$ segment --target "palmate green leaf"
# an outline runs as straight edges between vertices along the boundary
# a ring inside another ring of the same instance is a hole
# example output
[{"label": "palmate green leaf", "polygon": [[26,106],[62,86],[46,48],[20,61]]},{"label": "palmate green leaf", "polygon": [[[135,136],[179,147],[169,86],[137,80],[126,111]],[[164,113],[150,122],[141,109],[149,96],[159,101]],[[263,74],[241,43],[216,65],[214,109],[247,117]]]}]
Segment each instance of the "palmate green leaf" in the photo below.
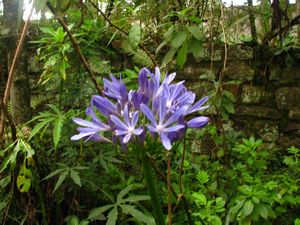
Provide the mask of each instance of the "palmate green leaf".
[{"label": "palmate green leaf", "polygon": [[53,193],[59,188],[66,178],[69,173],[69,171],[65,171],[61,173],[59,177],[57,182],[56,183],[54,188]]},{"label": "palmate green leaf", "polygon": [[6,157],[1,166],[0,174],[1,173],[6,169],[9,164],[12,164],[10,165],[15,166],[16,162],[16,159],[18,154],[21,150],[20,145],[20,141],[18,140],[15,147],[12,152],[11,152],[7,158]]},{"label": "palmate green leaf", "polygon": [[30,133],[29,139],[27,140],[31,140],[36,134],[40,132],[41,129],[47,125],[51,124],[49,123],[53,121],[53,118],[50,118],[48,119],[43,120],[34,127]]},{"label": "palmate green leaf", "polygon": [[136,196],[131,196],[125,199],[124,198],[122,202],[136,202],[141,201],[150,200],[150,197],[147,195],[134,195]]},{"label": "palmate green leaf", "polygon": [[32,149],[30,145],[26,142],[24,140],[20,140],[20,147],[22,150],[24,154],[25,152],[26,158],[31,158],[35,153],[34,149]]},{"label": "palmate green leaf", "polygon": [[117,196],[117,202],[118,204],[121,203],[122,200],[125,195],[129,193],[129,191],[131,191],[133,187],[132,185],[128,185],[128,186],[121,190]]},{"label": "palmate green leaf", "polygon": [[187,45],[188,44],[184,43],[179,50],[178,53],[176,60],[177,64],[180,68],[182,68],[186,61],[187,55]]},{"label": "palmate green leaf", "polygon": [[133,24],[129,32],[129,41],[133,49],[134,50],[136,51],[141,38],[141,29],[139,25],[135,24]]},{"label": "palmate green leaf", "polygon": [[106,225],[115,225],[117,221],[118,215],[118,209],[116,205],[110,212],[107,217],[108,217],[108,219],[106,223]]},{"label": "palmate green leaf", "polygon": [[108,205],[100,207],[95,208],[90,211],[88,218],[88,220],[97,220],[102,217],[104,212],[113,207],[115,206],[113,204],[109,204],[111,205]]},{"label": "palmate green leaf", "polygon": [[81,180],[78,172],[72,169],[70,169],[70,176],[71,178],[74,182],[75,183],[79,186],[81,186]]},{"label": "palmate green leaf", "polygon": [[180,31],[182,32],[177,32],[173,37],[171,41],[171,46],[176,49],[177,49],[183,45],[183,44],[186,40],[186,38],[187,36],[185,31]]},{"label": "palmate green leaf", "polygon": [[46,180],[58,174],[63,172],[64,171],[69,170],[66,168],[60,168],[62,169],[58,169],[52,172],[48,175],[42,179],[42,181]]},{"label": "palmate green leaf", "polygon": [[120,205],[120,206],[122,210],[125,214],[129,214],[135,218],[136,220],[140,221],[149,225],[154,225],[155,223],[155,221],[153,217],[147,216],[143,213],[135,208],[135,206],[127,205]]},{"label": "palmate green leaf", "polygon": [[78,225],[79,220],[77,216],[72,216],[68,223],[68,225]]},{"label": "palmate green leaf", "polygon": [[246,217],[252,213],[253,211],[254,205],[252,201],[251,200],[247,200],[244,205],[243,209],[243,213],[245,217]]},{"label": "palmate green leaf", "polygon": [[62,116],[60,116],[54,121],[53,136],[53,140],[55,149],[57,149],[57,146],[59,142],[61,135],[61,131],[63,124],[64,120]]}]

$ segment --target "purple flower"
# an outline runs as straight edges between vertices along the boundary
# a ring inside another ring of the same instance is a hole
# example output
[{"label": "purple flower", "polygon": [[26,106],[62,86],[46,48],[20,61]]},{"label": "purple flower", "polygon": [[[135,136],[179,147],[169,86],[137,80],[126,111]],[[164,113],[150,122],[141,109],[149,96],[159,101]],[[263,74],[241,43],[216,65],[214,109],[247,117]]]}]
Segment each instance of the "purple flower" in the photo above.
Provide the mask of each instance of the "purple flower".
[{"label": "purple flower", "polygon": [[167,134],[171,132],[175,132],[179,130],[180,129],[184,128],[184,125],[180,124],[176,124],[172,126],[169,126],[176,122],[183,113],[184,112],[184,108],[182,108],[173,114],[165,121],[166,117],[166,105],[165,101],[163,97],[162,96],[159,100],[159,121],[157,122],[152,112],[149,108],[149,107],[143,104],[141,104],[141,109],[142,111],[151,123],[150,126],[148,123],[147,127],[150,132],[154,132],[158,133],[161,139],[163,146],[168,150],[170,150],[172,146],[171,144],[171,140],[168,138]]},{"label": "purple flower", "polygon": [[92,122],[78,118],[73,118],[73,121],[77,124],[84,127],[82,127],[77,128],[77,129],[79,132],[79,134],[71,136],[71,140],[78,140],[82,138],[86,138],[86,141],[90,140],[103,142],[107,142],[107,143],[111,142],[110,140],[98,134],[100,133],[98,132],[107,131],[111,128],[109,126],[102,123],[97,123],[96,121]]},{"label": "purple flower", "polygon": [[138,111],[135,111],[130,118],[129,112],[128,105],[126,105],[123,112],[124,122],[114,115],[111,115],[110,117],[116,128],[114,132],[116,136],[122,136],[123,138],[122,140],[123,144],[127,144],[132,137],[132,135],[141,135],[141,134],[143,131],[143,129],[139,127],[140,128],[135,128],[136,125],[138,121],[139,113]]},{"label": "purple flower", "polygon": [[[209,97],[205,97],[195,103],[195,93],[188,91],[184,85],[184,81],[173,83],[175,76],[174,72],[162,78],[159,68],[157,66],[154,73],[145,68],[141,69],[138,76],[138,86],[137,90],[127,90],[125,85],[121,79],[116,79],[113,75],[109,75],[111,80],[104,79],[104,93],[105,97],[94,95],[91,100],[91,106],[87,108],[86,113],[93,119],[89,121],[78,118],[74,118],[73,121],[82,127],[78,127],[79,134],[72,136],[71,140],[77,140],[83,138],[87,140],[92,140],[106,142],[111,142],[110,140],[104,137],[102,133],[110,132],[112,144],[116,144],[119,138],[122,149],[127,149],[127,144],[131,141],[135,141],[135,144],[144,145],[147,135],[152,138],[158,135],[164,148],[168,150],[172,149],[172,143],[183,138],[188,128],[202,128],[209,122],[209,118],[204,116],[198,116],[187,121],[185,117],[196,112],[206,109],[209,106],[203,106]],[[94,110],[96,110],[106,118],[105,123],[100,120]],[[139,116],[143,117],[139,121]]]}]

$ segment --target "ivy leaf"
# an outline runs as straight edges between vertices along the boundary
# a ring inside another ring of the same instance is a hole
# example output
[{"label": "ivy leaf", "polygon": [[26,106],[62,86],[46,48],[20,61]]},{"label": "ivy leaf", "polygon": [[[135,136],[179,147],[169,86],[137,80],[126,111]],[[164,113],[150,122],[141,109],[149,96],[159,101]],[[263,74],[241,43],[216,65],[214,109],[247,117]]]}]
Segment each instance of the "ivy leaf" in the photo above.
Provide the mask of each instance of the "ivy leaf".
[{"label": "ivy leaf", "polygon": [[187,55],[187,47],[186,43],[184,43],[181,48],[180,48],[177,56],[176,61],[179,67],[182,68],[186,61]]},{"label": "ivy leaf", "polygon": [[103,217],[103,213],[114,206],[115,205],[109,204],[111,205],[108,205],[100,207],[95,208],[91,210],[89,214],[88,219],[93,221],[94,220],[99,220],[99,218]]},{"label": "ivy leaf", "polygon": [[140,40],[141,38],[141,29],[139,25],[135,24],[133,24],[129,32],[129,42],[132,48],[136,51]]},{"label": "ivy leaf", "polygon": [[254,205],[252,201],[251,200],[247,200],[244,205],[243,210],[243,212],[245,216],[246,217],[252,213],[253,211]]},{"label": "ivy leaf", "polygon": [[181,46],[183,45],[183,44],[186,40],[186,32],[182,31],[177,33],[173,36],[173,37],[171,41],[171,46],[176,49],[177,49]]},{"label": "ivy leaf", "polygon": [[118,213],[118,209],[116,205],[110,212],[108,215],[108,219],[106,223],[106,225],[115,225],[117,220]]},{"label": "ivy leaf", "polygon": [[54,188],[53,193],[59,188],[66,178],[69,173],[69,171],[65,171],[61,173],[56,184]]}]

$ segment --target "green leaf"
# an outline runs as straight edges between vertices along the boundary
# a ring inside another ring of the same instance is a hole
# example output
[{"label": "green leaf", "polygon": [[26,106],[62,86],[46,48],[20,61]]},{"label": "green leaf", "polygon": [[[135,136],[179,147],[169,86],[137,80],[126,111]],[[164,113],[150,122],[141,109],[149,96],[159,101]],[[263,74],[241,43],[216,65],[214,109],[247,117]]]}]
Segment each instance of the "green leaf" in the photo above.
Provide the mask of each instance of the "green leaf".
[{"label": "green leaf", "polygon": [[186,61],[187,55],[187,45],[188,44],[184,43],[181,48],[180,48],[176,59],[177,65],[181,68],[182,68]]},{"label": "green leaf", "polygon": [[195,59],[199,59],[201,57],[203,48],[202,42],[194,38],[191,38],[188,43],[188,47],[189,51],[190,52],[192,53]]},{"label": "green leaf", "polygon": [[202,40],[202,35],[201,30],[198,26],[194,25],[190,26],[187,27],[187,28],[189,32],[190,32],[192,36],[198,40]]},{"label": "green leaf", "polygon": [[66,168],[61,168],[63,169],[58,169],[52,172],[48,175],[42,179],[43,180],[41,181],[46,180],[60,173],[61,173],[61,172],[66,170]]},{"label": "green leaf", "polygon": [[54,122],[53,136],[53,140],[55,149],[57,149],[57,146],[59,142],[61,134],[61,130],[63,125],[63,117],[61,116],[59,116]]},{"label": "green leaf", "polygon": [[157,48],[155,54],[157,54],[161,49],[162,48],[169,42],[165,40],[161,43],[160,44]]},{"label": "green leaf", "polygon": [[35,153],[35,152],[28,143],[23,140],[20,140],[20,149],[21,147],[23,151],[26,155],[26,158],[31,158]]},{"label": "green leaf", "polygon": [[195,202],[201,205],[206,205],[207,201],[207,200],[204,194],[196,192],[195,192],[193,193],[192,194],[193,199],[194,197]]},{"label": "green leaf", "polygon": [[162,64],[165,65],[166,65],[171,61],[175,54],[177,50],[176,48],[171,48],[167,53],[164,58]]},{"label": "green leaf", "polygon": [[236,100],[233,94],[230,92],[226,90],[224,90],[223,93],[227,98],[233,102],[236,102]]},{"label": "green leaf", "polygon": [[11,180],[11,176],[9,175],[5,177],[0,180],[0,188],[4,189],[10,182]]},{"label": "green leaf", "polygon": [[259,215],[265,219],[269,218],[268,217],[268,211],[267,207],[263,204],[258,204],[256,207],[257,212],[258,210]]},{"label": "green leaf", "polygon": [[131,27],[131,28],[129,32],[129,41],[133,49],[134,50],[136,51],[140,40],[141,38],[141,29],[139,25],[135,24]]},{"label": "green leaf", "polygon": [[89,223],[89,221],[87,220],[83,220],[81,221],[80,221],[79,225],[88,225]]},{"label": "green leaf", "polygon": [[97,220],[103,216],[103,213],[114,206],[115,205],[112,204],[108,205],[100,207],[95,208],[91,210],[89,214],[88,219],[94,221],[92,220]]},{"label": "green leaf", "polygon": [[228,97],[223,97],[222,100],[222,105],[226,110],[228,113],[234,113],[234,107],[232,101],[227,98]]},{"label": "green leaf", "polygon": [[40,130],[46,125],[52,121],[53,121],[53,118],[48,118],[50,119],[43,120],[34,127],[30,133],[29,139],[27,140],[29,140],[33,137],[38,133],[39,133]]},{"label": "green leaf", "polygon": [[74,182],[75,183],[79,186],[81,186],[81,180],[78,172],[72,169],[70,169],[70,176],[71,178]]},{"label": "green leaf", "polygon": [[251,200],[247,200],[244,205],[243,210],[243,212],[245,216],[246,217],[252,213],[253,211],[254,205],[252,201]]},{"label": "green leaf", "polygon": [[71,217],[68,222],[68,225],[78,225],[79,220],[77,216],[71,216]]},{"label": "green leaf", "polygon": [[134,195],[136,196],[131,196],[123,200],[123,202],[136,202],[141,201],[150,200],[150,197],[147,195]]},{"label": "green leaf", "polygon": [[133,187],[132,185],[128,185],[128,186],[121,190],[117,196],[117,203],[120,203],[121,202],[123,197],[127,194],[130,192],[128,191],[131,191]]},{"label": "green leaf", "polygon": [[61,173],[56,184],[54,188],[53,193],[59,188],[66,178],[69,173],[69,171],[65,171]]},{"label": "green leaf", "polygon": [[183,44],[186,40],[186,32],[182,31],[181,32],[177,32],[173,37],[171,41],[171,46],[176,49],[177,49],[181,46],[183,45]]},{"label": "green leaf", "polygon": [[108,217],[108,219],[106,223],[106,225],[115,225],[117,220],[118,213],[118,209],[116,205],[110,212],[107,217]]},{"label": "green leaf", "polygon": [[198,181],[202,184],[203,184],[209,181],[209,176],[207,172],[205,171],[201,171],[197,173],[196,177]]},{"label": "green leaf", "polygon": [[17,186],[20,192],[28,192],[30,188],[31,184],[31,181],[32,177],[30,169],[27,169],[25,164],[23,164],[20,169],[17,179]]},{"label": "green leaf", "polygon": [[125,214],[129,214],[133,216],[133,217],[139,221],[140,221],[147,224],[153,224],[154,220],[152,217],[147,216],[143,213],[140,211],[134,208],[136,207],[129,205],[120,205],[120,206]]}]

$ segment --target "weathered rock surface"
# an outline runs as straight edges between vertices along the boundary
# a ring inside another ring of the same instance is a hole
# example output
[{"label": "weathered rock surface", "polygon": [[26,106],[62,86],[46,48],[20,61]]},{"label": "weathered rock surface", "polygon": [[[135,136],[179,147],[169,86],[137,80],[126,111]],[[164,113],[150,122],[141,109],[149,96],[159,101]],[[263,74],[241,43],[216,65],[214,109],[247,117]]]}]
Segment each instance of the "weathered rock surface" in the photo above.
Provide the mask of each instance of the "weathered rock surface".
[{"label": "weathered rock surface", "polygon": [[242,105],[236,109],[236,113],[237,115],[246,116],[250,116],[262,118],[271,119],[278,119],[282,116],[280,112],[278,110],[261,106],[248,106]]},{"label": "weathered rock surface", "polygon": [[288,110],[296,107],[300,107],[300,88],[296,87],[281,87],[283,88],[279,88],[276,92],[275,95],[278,109],[284,110]]},{"label": "weathered rock surface", "polygon": [[271,92],[264,90],[264,87],[259,86],[247,85],[244,85],[242,89],[241,99],[242,103],[251,104],[264,102],[262,101],[272,101],[273,95]]}]

